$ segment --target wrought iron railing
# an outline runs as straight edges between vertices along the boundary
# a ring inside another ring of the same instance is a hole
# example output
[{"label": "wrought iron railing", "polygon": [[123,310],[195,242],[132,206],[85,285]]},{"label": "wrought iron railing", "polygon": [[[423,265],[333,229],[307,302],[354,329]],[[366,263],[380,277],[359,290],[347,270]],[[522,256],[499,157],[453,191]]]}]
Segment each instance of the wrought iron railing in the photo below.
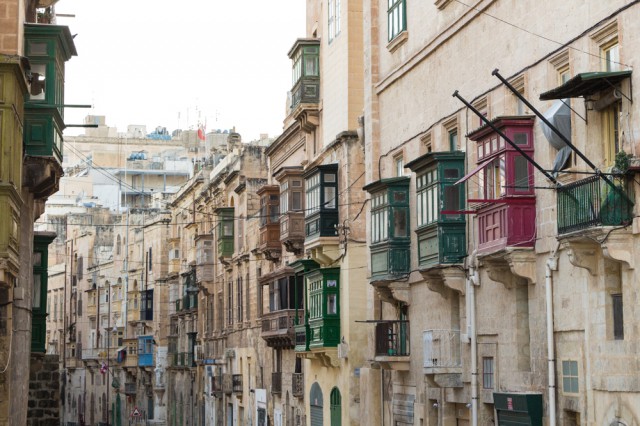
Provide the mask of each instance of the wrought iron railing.
[{"label": "wrought iron railing", "polygon": [[298,397],[299,398],[303,396],[304,394],[304,374],[302,373],[293,373],[292,376],[292,393],[294,397]]},{"label": "wrought iron railing", "polygon": [[243,389],[243,378],[241,374],[233,374],[232,377],[232,388],[234,393],[242,393]]},{"label": "wrought iron railing", "polygon": [[409,321],[389,321],[376,323],[375,334],[375,356],[406,356],[410,355],[410,344]]},{"label": "wrought iron railing", "polygon": [[610,185],[599,176],[595,175],[582,180],[565,185],[557,189],[557,215],[558,233],[562,234],[598,226],[620,226],[628,224],[632,221],[632,212],[634,203],[632,197],[627,188],[627,181],[625,177],[620,178],[612,176],[607,176],[616,188]]},{"label": "wrought iron railing", "polygon": [[460,332],[457,330],[428,330],[423,332],[424,364],[424,368],[435,368],[439,367],[446,368],[456,368],[461,367],[461,355]]}]

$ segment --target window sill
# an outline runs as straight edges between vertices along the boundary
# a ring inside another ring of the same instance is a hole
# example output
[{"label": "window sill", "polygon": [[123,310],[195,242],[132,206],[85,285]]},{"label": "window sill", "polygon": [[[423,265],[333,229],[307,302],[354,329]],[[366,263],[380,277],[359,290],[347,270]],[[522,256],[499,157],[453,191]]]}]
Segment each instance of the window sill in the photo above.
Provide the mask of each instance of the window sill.
[{"label": "window sill", "polygon": [[437,8],[441,10],[445,8],[451,1],[452,0],[436,0],[434,3]]},{"label": "window sill", "polygon": [[409,31],[405,30],[400,33],[393,39],[387,44],[387,50],[391,53],[395,52],[396,50],[408,40],[408,32]]}]

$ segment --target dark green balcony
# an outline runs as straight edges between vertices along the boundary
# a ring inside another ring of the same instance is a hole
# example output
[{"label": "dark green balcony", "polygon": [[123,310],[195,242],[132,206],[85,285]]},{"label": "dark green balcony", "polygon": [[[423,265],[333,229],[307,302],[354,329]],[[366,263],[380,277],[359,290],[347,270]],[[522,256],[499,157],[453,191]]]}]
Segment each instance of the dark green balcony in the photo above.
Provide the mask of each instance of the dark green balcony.
[{"label": "dark green balcony", "polygon": [[622,226],[630,224],[633,219],[633,205],[632,194],[629,189],[629,180],[625,177],[607,176],[614,186],[610,185],[599,176],[594,175],[582,180],[565,185],[557,189],[557,214],[558,234],[565,234],[590,228],[605,226]]},{"label": "dark green balcony", "polygon": [[338,164],[333,163],[316,167],[304,173],[306,194],[305,236],[307,240],[314,239],[318,237],[336,237],[337,233],[336,226],[339,222],[338,207]]},{"label": "dark green balcony", "polygon": [[73,56],[77,55],[74,43],[68,27],[55,25],[24,24],[25,52],[31,66],[29,92],[24,105],[24,129],[23,138],[26,156],[25,165],[25,184],[37,198],[46,197],[57,191],[59,179],[62,175],[63,142],[62,133],[65,127],[64,118],[64,99],[65,63]]},{"label": "dark green balcony", "polygon": [[314,109],[317,109],[320,95],[320,80],[319,65],[320,41],[316,39],[298,39],[290,51],[289,56],[292,61],[292,74],[293,86],[291,92],[291,109],[293,110],[301,105],[312,104]]},{"label": "dark green balcony", "polygon": [[367,185],[363,189],[371,193],[371,221],[370,226],[371,244],[370,248],[371,260],[371,281],[388,281],[401,278],[407,275],[410,269],[410,232],[409,227],[410,223],[409,208],[409,177],[397,177],[380,180]]},{"label": "dark green balcony", "polygon": [[464,164],[465,154],[459,151],[428,153],[405,165],[416,174],[416,214],[418,249],[418,264],[421,269],[430,268],[441,265],[461,263],[466,255],[466,217],[463,211],[466,202],[464,182],[456,184],[464,175]]},{"label": "dark green balcony", "polygon": [[340,341],[340,309],[339,288],[340,268],[324,268],[322,269],[317,269],[305,274],[305,284],[307,296],[307,303],[308,332],[306,336],[310,350],[327,347],[336,347]]},{"label": "dark green balcony", "polygon": [[214,210],[218,217],[217,233],[218,257],[227,258],[232,256],[234,252],[234,207],[221,207]]},{"label": "dark green balcony", "polygon": [[33,290],[34,292],[32,300],[32,328],[31,351],[36,352],[44,353],[46,349],[46,330],[48,279],[47,269],[48,267],[48,246],[56,237],[56,233],[46,232],[39,232],[34,235],[33,264]]}]

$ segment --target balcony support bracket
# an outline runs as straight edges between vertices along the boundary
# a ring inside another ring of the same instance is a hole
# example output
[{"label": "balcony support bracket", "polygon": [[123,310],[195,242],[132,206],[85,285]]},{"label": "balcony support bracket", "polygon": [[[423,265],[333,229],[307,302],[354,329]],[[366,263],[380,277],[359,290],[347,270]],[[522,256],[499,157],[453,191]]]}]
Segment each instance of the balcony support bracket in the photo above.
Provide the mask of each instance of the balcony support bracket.
[{"label": "balcony support bracket", "polygon": [[528,284],[536,284],[536,253],[530,248],[520,249],[509,248],[498,253],[481,257],[481,262],[485,265],[490,279],[494,281],[502,283],[508,289],[512,289],[518,281],[513,278],[525,279]]},{"label": "balcony support bracket", "polygon": [[574,266],[585,269],[593,276],[597,276],[598,274],[597,243],[592,240],[586,240],[582,239],[578,240],[574,239],[566,239],[561,242],[561,249],[566,250],[570,263]]},{"label": "balcony support bracket", "polygon": [[445,298],[448,298],[449,291],[455,291],[461,295],[465,295],[465,283],[466,275],[464,269],[457,267],[442,267],[440,268],[432,268],[420,271],[430,290],[440,294]]}]

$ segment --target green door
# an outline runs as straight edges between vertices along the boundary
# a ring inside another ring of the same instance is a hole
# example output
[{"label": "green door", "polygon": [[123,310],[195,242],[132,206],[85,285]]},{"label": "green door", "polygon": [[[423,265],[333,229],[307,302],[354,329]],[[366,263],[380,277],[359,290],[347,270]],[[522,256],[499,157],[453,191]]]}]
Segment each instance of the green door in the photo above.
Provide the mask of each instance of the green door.
[{"label": "green door", "polygon": [[341,426],[341,395],[339,389],[336,387],[334,387],[331,392],[330,397],[330,416],[331,426]]}]

